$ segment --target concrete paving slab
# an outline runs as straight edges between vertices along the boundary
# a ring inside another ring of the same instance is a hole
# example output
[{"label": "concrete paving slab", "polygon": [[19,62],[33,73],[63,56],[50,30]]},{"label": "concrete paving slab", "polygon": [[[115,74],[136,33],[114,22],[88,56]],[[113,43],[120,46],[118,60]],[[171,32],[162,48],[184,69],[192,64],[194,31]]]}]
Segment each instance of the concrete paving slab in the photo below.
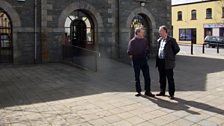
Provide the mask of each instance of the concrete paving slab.
[{"label": "concrete paving slab", "polygon": [[[5,126],[23,125],[24,126],[60,126],[89,126],[93,125],[97,126],[101,125],[112,126],[157,126],[161,125],[168,126],[188,126],[192,125],[199,126],[220,126],[224,125],[224,77],[224,66],[223,68],[224,58],[222,55],[218,56],[195,55],[193,56],[180,53],[177,57],[177,66],[175,70],[176,93],[176,97],[173,101],[166,97],[159,97],[151,98],[144,96],[135,98],[134,77],[132,66],[109,59],[100,58],[98,62],[100,67],[97,72],[86,71],[67,65],[58,63],[29,65],[14,65],[0,66],[0,125]],[[151,59],[149,62],[152,81],[152,93],[159,93],[158,71],[155,67],[155,60]]]}]

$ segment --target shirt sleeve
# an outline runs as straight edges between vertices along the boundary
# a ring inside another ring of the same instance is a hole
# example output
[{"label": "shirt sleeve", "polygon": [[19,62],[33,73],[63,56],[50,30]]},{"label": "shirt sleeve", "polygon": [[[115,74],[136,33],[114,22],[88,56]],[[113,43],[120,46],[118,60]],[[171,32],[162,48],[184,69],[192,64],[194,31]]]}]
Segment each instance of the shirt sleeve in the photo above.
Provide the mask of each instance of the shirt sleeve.
[{"label": "shirt sleeve", "polygon": [[132,41],[129,41],[127,53],[129,54],[127,55],[132,55],[133,50],[132,45]]}]

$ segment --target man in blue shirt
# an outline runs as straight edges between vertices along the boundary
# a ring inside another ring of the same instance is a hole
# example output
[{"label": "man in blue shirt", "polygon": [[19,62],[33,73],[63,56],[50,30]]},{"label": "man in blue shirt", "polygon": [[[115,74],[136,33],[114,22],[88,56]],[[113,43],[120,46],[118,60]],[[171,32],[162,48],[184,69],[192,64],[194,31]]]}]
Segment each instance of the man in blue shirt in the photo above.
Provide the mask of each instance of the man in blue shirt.
[{"label": "man in blue shirt", "polygon": [[151,89],[150,87],[151,81],[149,71],[149,67],[147,61],[148,43],[146,39],[144,37],[144,29],[142,28],[136,28],[135,33],[135,37],[134,37],[129,41],[128,48],[127,52],[130,58],[132,59],[133,63],[134,70],[135,74],[135,82],[136,92],[137,92],[136,96],[141,96],[141,92],[140,77],[140,71],[142,70],[144,78],[145,84],[145,95],[149,96],[150,97],[155,97],[155,95],[151,93]]}]

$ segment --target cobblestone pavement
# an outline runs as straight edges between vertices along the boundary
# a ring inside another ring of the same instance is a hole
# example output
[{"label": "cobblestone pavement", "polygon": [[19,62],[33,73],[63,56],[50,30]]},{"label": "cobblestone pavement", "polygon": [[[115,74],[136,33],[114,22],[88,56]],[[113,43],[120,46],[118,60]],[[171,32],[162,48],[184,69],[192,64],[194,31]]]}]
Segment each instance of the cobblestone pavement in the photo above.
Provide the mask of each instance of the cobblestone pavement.
[{"label": "cobblestone pavement", "polygon": [[[192,56],[181,53],[177,57],[177,66],[175,70],[176,94],[175,100],[171,100],[167,97],[161,97],[151,98],[143,96],[141,97],[135,97],[134,78],[132,66],[112,60],[104,59],[99,59],[99,68],[98,72],[85,71],[68,65],[58,63],[54,64],[20,65],[0,65],[0,125],[3,126],[163,126],[224,126],[224,57],[217,55],[213,57],[204,55],[196,55]],[[152,89],[153,93],[159,93],[158,74],[154,60],[150,60],[150,70],[152,81]]]}]

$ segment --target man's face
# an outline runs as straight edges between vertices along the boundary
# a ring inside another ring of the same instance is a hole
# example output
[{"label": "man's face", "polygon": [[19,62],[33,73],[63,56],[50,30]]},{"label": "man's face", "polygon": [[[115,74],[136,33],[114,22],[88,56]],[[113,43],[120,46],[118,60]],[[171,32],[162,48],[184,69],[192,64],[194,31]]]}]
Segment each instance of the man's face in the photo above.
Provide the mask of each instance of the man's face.
[{"label": "man's face", "polygon": [[160,36],[163,38],[165,38],[167,35],[166,31],[162,28],[160,28],[159,31]]},{"label": "man's face", "polygon": [[139,37],[144,38],[145,32],[145,31],[141,29],[139,33],[138,34]]}]

